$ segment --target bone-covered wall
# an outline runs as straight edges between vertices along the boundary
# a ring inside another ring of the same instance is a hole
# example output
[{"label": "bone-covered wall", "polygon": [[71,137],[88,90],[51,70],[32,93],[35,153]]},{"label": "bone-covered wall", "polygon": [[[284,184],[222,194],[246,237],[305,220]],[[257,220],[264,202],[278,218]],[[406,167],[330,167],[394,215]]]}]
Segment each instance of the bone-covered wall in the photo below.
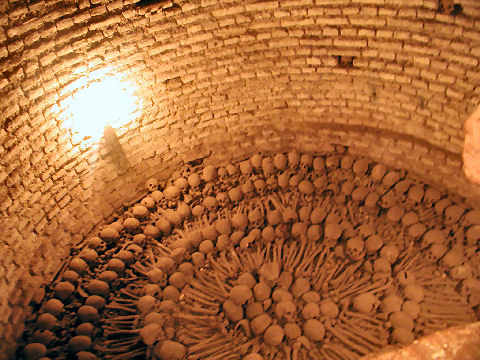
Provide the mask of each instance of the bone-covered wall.
[{"label": "bone-covered wall", "polygon": [[[188,162],[204,158],[204,163],[220,163],[249,156],[256,151],[276,151],[294,148],[300,151],[323,151],[332,143],[346,144],[352,153],[365,155],[388,165],[409,170],[426,181],[468,198],[473,205],[480,201],[480,187],[470,184],[462,174],[463,123],[480,101],[480,3],[476,0],[457,0],[462,10],[454,15],[440,13],[437,0],[293,0],[269,1],[191,0],[159,1],[147,7],[138,7],[133,0],[5,0],[0,2],[0,229],[0,335],[10,352],[23,330],[23,322],[42,293],[42,285],[49,282],[68,255],[70,247],[107,219],[123,204],[136,199],[142,192],[146,178],[153,176],[163,179]],[[69,85],[91,71],[108,67],[137,84],[141,107],[136,118],[117,131],[128,166],[119,167],[103,144],[96,148],[74,138],[62,119],[62,100],[71,95]]]}]

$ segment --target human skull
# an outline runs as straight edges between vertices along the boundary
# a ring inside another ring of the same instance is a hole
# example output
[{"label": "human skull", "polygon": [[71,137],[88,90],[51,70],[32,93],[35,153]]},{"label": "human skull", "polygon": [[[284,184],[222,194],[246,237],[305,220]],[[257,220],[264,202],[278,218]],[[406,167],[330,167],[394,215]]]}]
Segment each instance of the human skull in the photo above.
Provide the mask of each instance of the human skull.
[{"label": "human skull", "polygon": [[380,198],[379,203],[381,207],[385,209],[389,209],[393,206],[394,206],[398,199],[397,196],[393,190],[390,190]]},{"label": "human skull", "polygon": [[145,186],[148,191],[151,192],[158,190],[158,184],[159,186],[157,179],[153,178],[149,178],[146,182]]},{"label": "human skull", "polygon": [[275,175],[273,175],[269,177],[266,182],[267,192],[273,192],[277,190],[278,188],[277,177],[276,179]]},{"label": "human skull", "polygon": [[337,169],[339,165],[339,157],[334,155],[327,157],[325,164],[328,171],[332,171]]},{"label": "human skull", "polygon": [[313,156],[310,154],[302,154],[300,158],[299,168],[300,174],[301,172],[302,176],[306,176],[308,173],[311,166],[313,162]]},{"label": "human skull", "polygon": [[426,256],[427,261],[434,263],[436,263],[440,258],[444,256],[444,255],[448,250],[448,249],[444,244],[436,243],[434,244],[433,244],[427,249]]},{"label": "human skull", "polygon": [[201,179],[198,173],[194,173],[188,176],[187,180],[189,184],[192,188],[196,189],[200,186],[201,182]]},{"label": "human skull", "polygon": [[262,159],[262,164],[261,162],[263,172],[266,179],[267,178],[274,174],[275,168],[274,162],[273,161],[271,157],[266,157]]},{"label": "human skull", "polygon": [[255,207],[248,212],[248,219],[250,226],[250,228],[259,228],[263,225],[264,221],[264,215],[263,213],[259,207]]},{"label": "human skull", "polygon": [[205,182],[210,182],[216,180],[217,176],[218,176],[218,172],[216,168],[217,167],[211,166],[213,165],[209,165],[205,167],[202,172],[202,177]]},{"label": "human skull", "polygon": [[217,194],[216,198],[218,202],[220,207],[222,208],[226,206],[230,202],[229,197],[225,192],[221,192]]},{"label": "human skull", "polygon": [[246,180],[241,186],[241,189],[243,193],[245,198],[250,198],[254,197],[254,192],[255,188],[253,184],[250,180]]},{"label": "human skull", "polygon": [[280,171],[282,171],[286,169],[287,163],[287,157],[282,153],[277,153],[274,157],[273,161],[274,163],[275,168]]},{"label": "human skull", "polygon": [[325,163],[325,159],[322,157],[315,157],[315,158],[312,163],[313,170],[315,177],[319,177],[324,174],[326,166]]},{"label": "human skull", "polygon": [[229,176],[235,176],[239,174],[239,167],[234,164],[228,164],[226,167],[227,172]]},{"label": "human skull", "polygon": [[297,152],[293,150],[288,153],[288,163],[289,167],[292,171],[296,170],[299,164],[300,160],[300,156]]},{"label": "human skull", "polygon": [[378,164],[374,166],[371,172],[371,179],[376,182],[380,182],[383,178],[385,175],[387,171],[386,167],[382,164]]},{"label": "human skull", "polygon": [[353,172],[358,176],[362,176],[366,174],[369,168],[370,161],[367,159],[363,158],[356,161],[354,163],[352,167]]},{"label": "human skull", "polygon": [[266,186],[266,182],[262,179],[257,179],[259,180],[255,180],[254,185],[255,190],[257,194],[261,196],[265,195],[267,190]]},{"label": "human skull", "polygon": [[221,182],[226,182],[228,180],[229,176],[229,174],[226,168],[225,167],[221,167],[217,169],[218,174],[218,178],[219,178]]},{"label": "human skull", "polygon": [[351,260],[356,261],[362,259],[365,253],[364,248],[364,241],[359,237],[354,237],[349,239],[348,239],[346,243],[346,254]]},{"label": "human skull", "polygon": [[465,211],[465,207],[457,204],[455,205],[451,205],[446,208],[444,212],[444,224],[448,226],[453,225],[459,221]]},{"label": "human skull", "polygon": [[275,313],[278,319],[283,320],[287,322],[295,322],[296,320],[297,307],[296,306],[294,302],[287,300],[283,300],[285,301],[280,301],[275,307]]},{"label": "human skull", "polygon": [[427,187],[425,191],[423,199],[423,203],[429,208],[433,207],[434,205],[441,197],[442,196],[440,191],[436,189],[431,187]]},{"label": "human skull", "polygon": [[290,180],[290,176],[289,172],[285,171],[278,176],[278,184],[281,189],[285,189],[288,188]]},{"label": "human skull", "polygon": [[257,153],[250,158],[250,161],[254,169],[259,170],[262,166],[262,160],[263,158],[261,154]]},{"label": "human skull", "polygon": [[243,161],[239,164],[241,174],[244,175],[248,175],[252,174],[253,170],[253,167],[251,161],[248,159]]},{"label": "human skull", "polygon": [[216,211],[219,205],[219,203],[216,198],[211,196],[204,197],[203,204],[208,211]]},{"label": "human skull", "polygon": [[185,192],[188,188],[189,185],[188,180],[183,177],[180,177],[175,180],[175,185],[181,190],[179,191]]},{"label": "human skull", "polygon": [[423,198],[425,193],[423,185],[413,185],[408,191],[407,195],[407,199],[413,203],[419,203],[421,202]]}]

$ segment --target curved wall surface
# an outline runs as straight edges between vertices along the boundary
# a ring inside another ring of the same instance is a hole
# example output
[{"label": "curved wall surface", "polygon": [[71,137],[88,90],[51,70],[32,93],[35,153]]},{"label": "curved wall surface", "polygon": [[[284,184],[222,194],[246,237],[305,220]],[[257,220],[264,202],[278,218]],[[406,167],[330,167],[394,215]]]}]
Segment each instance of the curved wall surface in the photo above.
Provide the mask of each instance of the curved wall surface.
[{"label": "curved wall surface", "polygon": [[[257,151],[282,151],[292,149],[317,152],[328,150],[331,143],[348,145],[352,153],[365,155],[391,166],[407,169],[427,182],[437,184],[453,194],[467,197],[471,205],[480,201],[480,187],[470,184],[462,174],[463,122],[480,101],[480,3],[476,0],[461,0],[462,12],[454,16],[439,13],[437,0],[313,0],[249,1],[205,0],[164,2],[142,7],[130,0],[49,0],[0,2],[0,201],[2,242],[0,246],[0,337],[14,341],[21,335],[25,318],[31,311],[31,304],[41,298],[43,284],[48,283],[69,254],[70,247],[80,241],[100,223],[110,218],[118,208],[142,195],[145,180],[153,175],[162,180],[185,164],[201,159],[206,163],[220,163],[249,156]],[[64,120],[62,104],[74,91],[75,83],[91,72],[107,68],[136,84],[139,101],[135,119],[115,129],[119,137],[121,162],[105,140],[97,146],[75,138]]]}]

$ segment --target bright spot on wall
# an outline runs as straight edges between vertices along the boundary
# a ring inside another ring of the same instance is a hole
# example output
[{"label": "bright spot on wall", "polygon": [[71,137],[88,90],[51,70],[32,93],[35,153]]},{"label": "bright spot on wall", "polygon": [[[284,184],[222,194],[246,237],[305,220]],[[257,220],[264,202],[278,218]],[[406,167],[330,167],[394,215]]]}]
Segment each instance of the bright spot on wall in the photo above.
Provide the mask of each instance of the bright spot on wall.
[{"label": "bright spot on wall", "polygon": [[139,100],[136,94],[137,89],[135,85],[120,76],[109,69],[100,69],[80,78],[69,85],[63,90],[71,95],[61,102],[60,109],[65,126],[70,128],[76,141],[87,141],[91,143],[97,142],[103,135],[104,128],[108,125],[114,128],[120,127],[130,122],[136,118],[136,112],[139,108]]}]

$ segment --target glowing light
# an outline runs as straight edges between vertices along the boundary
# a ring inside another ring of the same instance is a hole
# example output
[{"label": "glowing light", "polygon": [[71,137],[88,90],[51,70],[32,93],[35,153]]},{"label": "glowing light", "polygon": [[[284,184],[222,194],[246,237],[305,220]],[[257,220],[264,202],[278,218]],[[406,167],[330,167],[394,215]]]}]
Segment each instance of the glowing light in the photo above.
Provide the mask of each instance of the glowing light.
[{"label": "glowing light", "polygon": [[135,86],[107,69],[102,69],[91,73],[77,80],[63,90],[73,95],[71,95],[60,104],[64,125],[69,127],[77,141],[85,141],[96,142],[102,137],[105,126],[108,125],[117,128],[130,122],[135,118],[135,113],[138,108],[138,99],[135,94],[136,90]]}]

